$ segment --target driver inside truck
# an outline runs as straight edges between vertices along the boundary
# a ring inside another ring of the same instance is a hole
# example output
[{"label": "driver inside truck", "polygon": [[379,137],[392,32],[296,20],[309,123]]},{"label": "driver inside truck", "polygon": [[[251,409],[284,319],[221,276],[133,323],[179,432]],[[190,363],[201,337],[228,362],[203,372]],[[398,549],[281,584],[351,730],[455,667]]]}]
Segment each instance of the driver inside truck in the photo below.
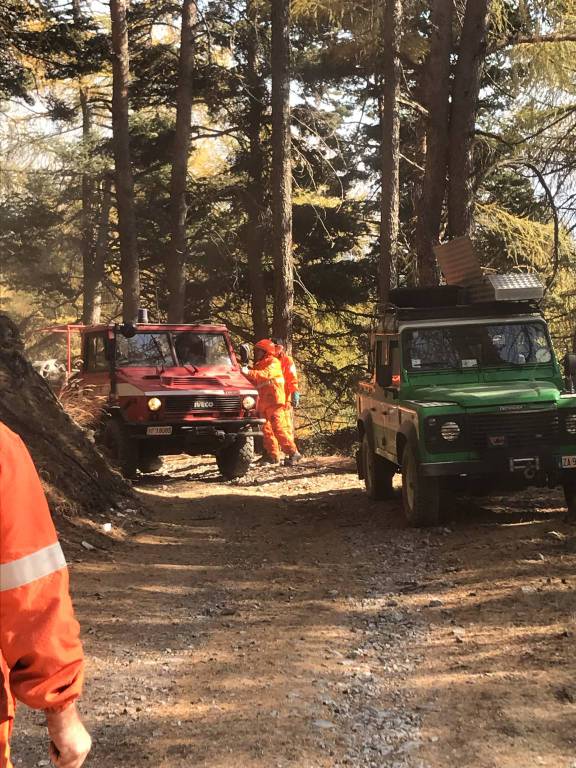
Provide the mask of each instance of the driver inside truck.
[{"label": "driver inside truck", "polygon": [[204,342],[197,334],[189,333],[183,333],[177,336],[175,342],[175,348],[179,362],[183,365],[192,365],[196,366],[206,364],[206,352]]}]

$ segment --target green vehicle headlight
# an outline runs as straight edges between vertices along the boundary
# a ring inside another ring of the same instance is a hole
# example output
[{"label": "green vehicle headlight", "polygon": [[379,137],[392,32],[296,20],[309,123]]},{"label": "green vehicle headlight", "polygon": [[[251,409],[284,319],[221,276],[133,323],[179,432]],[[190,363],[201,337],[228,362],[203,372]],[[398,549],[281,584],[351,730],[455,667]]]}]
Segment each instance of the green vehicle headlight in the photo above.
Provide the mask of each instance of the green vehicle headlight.
[{"label": "green vehicle headlight", "polygon": [[576,413],[568,414],[565,420],[565,428],[568,433],[572,435],[576,435]]},{"label": "green vehicle headlight", "polygon": [[444,439],[451,442],[458,440],[461,432],[460,427],[457,423],[452,421],[448,421],[443,424],[440,431],[441,434]]}]

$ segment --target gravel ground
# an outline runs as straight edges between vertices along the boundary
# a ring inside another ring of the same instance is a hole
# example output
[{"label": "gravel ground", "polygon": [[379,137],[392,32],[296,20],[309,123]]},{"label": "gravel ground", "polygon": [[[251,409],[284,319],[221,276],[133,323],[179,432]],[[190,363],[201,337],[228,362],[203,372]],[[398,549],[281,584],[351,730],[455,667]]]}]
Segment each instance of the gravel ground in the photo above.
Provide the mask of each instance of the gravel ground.
[{"label": "gravel ground", "polygon": [[[149,513],[123,541],[117,532],[124,520],[111,511],[112,531],[107,539],[86,528],[65,532],[75,601],[87,651],[87,684],[82,706],[95,743],[88,765],[118,768],[201,766],[208,768],[524,768],[529,765],[576,768],[576,701],[574,651],[576,632],[576,554],[571,550],[574,530],[562,522],[558,496],[552,493],[524,495],[486,507],[458,501],[446,526],[420,532],[405,528],[398,499],[381,505],[367,500],[348,459],[311,458],[292,469],[256,469],[239,484],[222,484],[211,462],[183,460],[171,462],[166,473],[143,479],[137,487]],[[20,710],[14,741],[15,765],[28,767],[46,765],[45,736],[39,715]],[[96,550],[82,549],[81,540],[95,543]]]}]

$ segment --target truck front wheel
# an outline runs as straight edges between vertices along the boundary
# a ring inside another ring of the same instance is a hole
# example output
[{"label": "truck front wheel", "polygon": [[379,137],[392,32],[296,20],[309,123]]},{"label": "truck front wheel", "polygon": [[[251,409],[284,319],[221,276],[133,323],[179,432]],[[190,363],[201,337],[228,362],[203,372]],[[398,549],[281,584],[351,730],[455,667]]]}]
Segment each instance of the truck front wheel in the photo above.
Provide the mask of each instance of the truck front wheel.
[{"label": "truck front wheel", "polygon": [[220,450],[216,456],[216,461],[219,469],[223,477],[227,480],[232,480],[243,476],[247,473],[254,458],[254,438],[242,436],[238,436],[232,444]]},{"label": "truck front wheel", "polygon": [[122,423],[112,418],[106,424],[103,435],[103,443],[107,453],[113,464],[117,467],[124,477],[131,479],[135,478],[139,462],[139,451],[137,442],[130,437]]},{"label": "truck front wheel", "polygon": [[563,487],[568,511],[568,520],[576,522],[576,481],[571,483],[565,483]]},{"label": "truck front wheel", "polygon": [[375,453],[372,448],[368,436],[364,435],[362,442],[362,467],[366,490],[369,497],[374,500],[382,500],[391,498],[393,494],[393,488],[392,484],[394,475],[396,471],[395,465]]},{"label": "truck front wheel", "polygon": [[416,527],[435,526],[439,521],[439,506],[440,498],[438,482],[436,478],[425,477],[422,473],[416,449],[409,441],[405,446],[402,456],[402,494],[404,513],[409,525]]}]

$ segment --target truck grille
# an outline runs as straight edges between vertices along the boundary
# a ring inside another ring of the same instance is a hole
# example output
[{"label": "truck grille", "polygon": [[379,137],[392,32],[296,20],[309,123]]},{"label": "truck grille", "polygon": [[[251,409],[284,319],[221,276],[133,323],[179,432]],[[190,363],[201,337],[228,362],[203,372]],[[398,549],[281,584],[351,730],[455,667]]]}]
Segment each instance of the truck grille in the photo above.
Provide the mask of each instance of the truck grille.
[{"label": "truck grille", "polygon": [[558,439],[559,429],[559,421],[556,409],[546,409],[544,410],[531,410],[520,412],[470,414],[468,422],[470,438],[473,449],[480,451],[503,449],[510,448],[531,451],[540,447],[554,443]]},{"label": "truck grille", "polygon": [[213,415],[214,413],[225,414],[239,415],[241,410],[241,396],[213,395],[199,395],[197,396],[170,396],[166,397],[165,406],[167,412],[173,415],[179,415],[194,414],[199,416],[203,414],[208,414]]}]

